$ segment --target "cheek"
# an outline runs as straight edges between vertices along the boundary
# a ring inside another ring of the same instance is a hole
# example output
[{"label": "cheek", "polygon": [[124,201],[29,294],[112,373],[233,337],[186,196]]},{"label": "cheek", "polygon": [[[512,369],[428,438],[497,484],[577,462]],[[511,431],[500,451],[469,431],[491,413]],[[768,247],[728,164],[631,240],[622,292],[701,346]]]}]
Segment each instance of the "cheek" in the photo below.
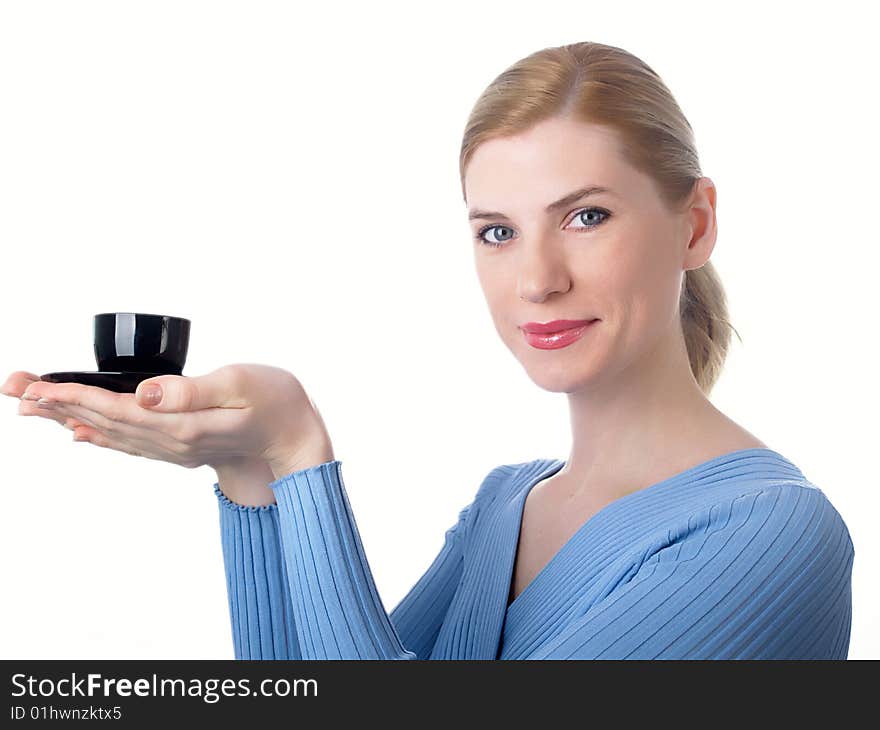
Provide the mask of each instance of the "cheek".
[{"label": "cheek", "polygon": [[575,299],[606,322],[606,326],[625,326],[643,307],[640,301],[645,294],[645,287],[650,286],[648,274],[642,258],[643,254],[638,248],[624,243],[633,239],[624,236],[613,240],[603,241],[601,245],[585,251],[571,263],[572,270],[577,272],[572,285],[581,292]]},{"label": "cheek", "polygon": [[512,306],[511,301],[511,287],[516,285],[508,281],[506,275],[498,267],[482,266],[478,264],[476,268],[478,280],[492,317],[496,324],[505,316]]},{"label": "cheek", "polygon": [[661,243],[657,243],[633,248],[608,267],[609,276],[605,280],[608,298],[618,310],[617,314],[625,321],[634,334],[646,331],[658,332],[675,313],[678,297],[677,273],[671,266],[671,258],[664,254]]}]

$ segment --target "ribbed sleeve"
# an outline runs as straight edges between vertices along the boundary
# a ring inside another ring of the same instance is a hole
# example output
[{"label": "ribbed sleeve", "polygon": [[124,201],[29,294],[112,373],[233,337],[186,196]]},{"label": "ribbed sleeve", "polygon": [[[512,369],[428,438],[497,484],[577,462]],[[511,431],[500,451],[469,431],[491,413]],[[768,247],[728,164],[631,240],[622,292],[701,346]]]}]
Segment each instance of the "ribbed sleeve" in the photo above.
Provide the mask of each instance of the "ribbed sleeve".
[{"label": "ribbed sleeve", "polygon": [[259,507],[243,506],[230,501],[221,491],[218,483],[214,483],[214,490],[219,502],[221,541],[225,570],[235,659],[302,659],[295,629],[286,566],[281,549],[279,516],[276,504]]},{"label": "ribbed sleeve", "polygon": [[818,488],[782,485],[747,493],[693,513],[685,531],[667,533],[617,585],[607,587],[607,595],[583,615],[575,618],[555,637],[521,659],[846,659],[849,642],[851,618],[851,573],[855,552],[844,521]]},{"label": "ribbed sleeve", "polygon": [[338,459],[284,476],[270,485],[275,492],[281,527],[281,539],[290,569],[289,578],[299,641],[304,659],[415,659],[417,654],[405,648],[381,602],[361,542],[342,481]]},{"label": "ribbed sleeve", "polygon": [[438,653],[436,643],[442,626],[452,612],[451,605],[463,576],[465,537],[473,512],[477,510],[476,501],[460,510],[456,524],[446,530],[444,545],[424,574],[391,612],[391,620],[407,649],[415,653],[418,659],[442,659],[446,657]]},{"label": "ribbed sleeve", "polygon": [[341,477],[341,462],[336,460],[286,475],[269,485],[275,492],[277,505],[246,507],[233,503],[214,485],[220,506],[221,530],[235,657],[239,659],[429,659],[463,571],[463,537],[473,503],[460,510],[456,523],[446,530],[444,544],[428,568],[388,617],[369,568]]}]

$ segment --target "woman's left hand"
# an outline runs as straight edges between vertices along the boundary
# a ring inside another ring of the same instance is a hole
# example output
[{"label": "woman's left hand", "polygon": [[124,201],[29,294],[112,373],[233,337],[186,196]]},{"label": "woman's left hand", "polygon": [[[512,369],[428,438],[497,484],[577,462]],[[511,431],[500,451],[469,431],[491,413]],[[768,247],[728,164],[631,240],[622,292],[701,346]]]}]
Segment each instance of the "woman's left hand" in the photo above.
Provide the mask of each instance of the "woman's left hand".
[{"label": "woman's left hand", "polygon": [[[170,462],[189,468],[207,465],[216,468],[264,458],[277,477],[333,458],[329,435],[317,408],[297,378],[291,372],[275,367],[256,364],[226,365],[203,376],[161,375],[141,382],[135,393],[120,393],[78,383],[55,383],[39,381],[28,386],[23,396],[49,399],[54,402],[46,406],[89,425],[75,427],[75,438],[138,456]],[[161,401],[152,405],[145,397],[147,387],[159,385],[162,391]]]}]

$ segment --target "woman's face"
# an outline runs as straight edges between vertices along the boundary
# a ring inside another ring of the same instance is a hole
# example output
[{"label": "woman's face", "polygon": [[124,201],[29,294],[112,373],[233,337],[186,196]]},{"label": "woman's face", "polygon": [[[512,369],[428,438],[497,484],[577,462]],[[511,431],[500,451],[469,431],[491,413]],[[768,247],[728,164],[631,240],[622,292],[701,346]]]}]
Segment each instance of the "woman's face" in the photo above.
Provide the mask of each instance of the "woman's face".
[{"label": "woman's face", "polygon": [[[487,141],[476,149],[466,170],[465,189],[473,236],[483,235],[473,243],[478,277],[500,337],[536,383],[547,390],[568,393],[598,385],[667,352],[670,338],[681,337],[678,302],[685,269],[701,267],[714,245],[714,187],[706,177],[697,189],[708,192],[711,206],[702,205],[704,217],[712,221],[700,245],[690,245],[698,220],[688,213],[674,214],[664,208],[650,178],[630,167],[618,154],[616,131],[566,118],[556,118],[538,124],[521,135]],[[529,344],[520,326],[528,322],[545,323],[557,319],[580,320],[598,319],[574,343],[559,349],[542,349]],[[600,192],[548,208],[551,203],[587,186],[603,186],[612,192]]]}]

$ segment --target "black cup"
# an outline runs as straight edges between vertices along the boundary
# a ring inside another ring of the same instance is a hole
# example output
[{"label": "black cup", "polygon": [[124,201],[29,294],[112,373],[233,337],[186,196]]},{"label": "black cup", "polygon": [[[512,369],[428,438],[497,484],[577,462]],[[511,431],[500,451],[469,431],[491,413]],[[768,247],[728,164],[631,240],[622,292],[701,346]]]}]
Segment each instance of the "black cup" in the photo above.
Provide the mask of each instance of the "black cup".
[{"label": "black cup", "polygon": [[96,314],[94,318],[94,350],[99,371],[106,372],[126,372],[180,375],[186,360],[190,330],[190,320],[184,318],[153,314],[122,312]]}]

